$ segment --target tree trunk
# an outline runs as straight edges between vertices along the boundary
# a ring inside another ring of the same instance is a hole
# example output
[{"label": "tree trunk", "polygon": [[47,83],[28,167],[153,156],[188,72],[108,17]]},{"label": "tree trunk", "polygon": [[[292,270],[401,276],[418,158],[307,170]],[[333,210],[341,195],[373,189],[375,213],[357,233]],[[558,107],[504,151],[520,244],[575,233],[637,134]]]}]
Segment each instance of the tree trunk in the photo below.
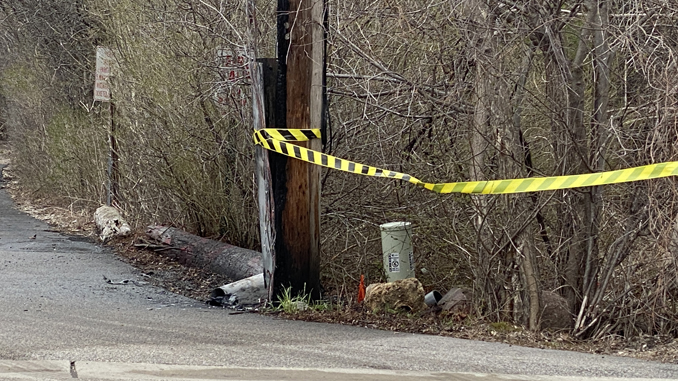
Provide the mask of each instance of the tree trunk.
[{"label": "tree trunk", "polygon": [[516,236],[516,253],[522,280],[524,299],[528,302],[523,304],[528,328],[533,331],[538,331],[540,327],[541,307],[541,288],[539,282],[539,274],[537,268],[536,250],[534,244],[534,236],[532,224],[528,224],[524,230]]},{"label": "tree trunk", "polygon": [[[469,176],[472,181],[481,181],[486,179],[486,160],[494,140],[490,121],[493,97],[490,67],[487,63],[487,57],[493,53],[491,28],[486,28],[484,33],[473,33],[469,38],[475,49],[473,57],[476,63],[474,103],[475,105],[471,128],[471,165],[469,169]],[[503,308],[502,303],[503,296],[496,295],[497,288],[491,272],[492,240],[487,219],[489,212],[489,201],[487,195],[474,195],[470,197],[474,208],[473,223],[476,235],[476,263],[474,267],[474,295],[485,302],[490,312],[498,314]],[[491,22],[488,17],[489,13],[481,2],[470,2],[463,10],[465,16],[481,26]]]},{"label": "tree trunk", "polygon": [[[518,265],[522,286],[521,296],[524,316],[522,323],[527,325],[530,330],[535,331],[539,330],[542,307],[540,277],[535,240],[534,225],[532,221],[523,222],[520,218],[513,227],[518,232],[515,238],[515,260]],[[509,147],[511,154],[507,161],[506,177],[525,177],[532,174],[531,165],[531,156],[528,145],[524,140],[522,128],[521,107],[525,84],[531,67],[532,51],[530,50],[521,63],[520,72],[521,72],[511,104],[513,105],[511,131],[507,132],[511,146]],[[514,195],[511,215],[535,216],[539,216],[538,206],[534,198],[526,195]]]},{"label": "tree trunk", "polygon": [[[491,312],[496,313],[498,319],[509,318],[534,330],[539,330],[540,298],[539,276],[534,241],[533,217],[533,201],[526,195],[506,195],[502,196],[472,196],[475,209],[474,223],[477,239],[477,264],[474,276],[476,293],[480,295]],[[475,47],[474,60],[476,64],[475,83],[475,105],[471,135],[471,157],[470,176],[472,180],[485,180],[493,176],[505,178],[518,178],[527,176],[524,166],[528,153],[522,141],[519,106],[524,90],[524,85],[531,62],[529,58],[516,65],[509,55],[501,53],[503,44],[502,36],[494,33],[498,22],[482,3],[474,2],[475,9],[467,9],[468,15],[485,32],[472,34],[470,38]],[[515,69],[522,73],[519,83],[513,89],[506,80]],[[501,316],[503,311],[510,311],[512,302],[513,316]],[[496,168],[489,167],[492,162]]]},{"label": "tree trunk", "polygon": [[[588,43],[590,32],[588,27],[582,27],[573,61],[569,60],[563,41],[560,24],[552,20],[541,22],[540,32],[534,42],[543,52],[546,64],[546,92],[552,113],[550,117],[553,135],[555,158],[555,175],[580,174],[590,172],[587,138],[587,131],[584,121],[584,99],[585,93],[584,62],[589,52]],[[586,268],[590,268],[591,262],[595,256],[594,251],[597,245],[596,227],[595,214],[590,190],[563,190],[556,193],[560,195],[561,202],[556,208],[556,236],[558,240],[558,250],[556,257],[563,287],[561,291],[576,314],[583,299]],[[590,25],[593,18],[592,13],[588,13],[586,25]]]}]

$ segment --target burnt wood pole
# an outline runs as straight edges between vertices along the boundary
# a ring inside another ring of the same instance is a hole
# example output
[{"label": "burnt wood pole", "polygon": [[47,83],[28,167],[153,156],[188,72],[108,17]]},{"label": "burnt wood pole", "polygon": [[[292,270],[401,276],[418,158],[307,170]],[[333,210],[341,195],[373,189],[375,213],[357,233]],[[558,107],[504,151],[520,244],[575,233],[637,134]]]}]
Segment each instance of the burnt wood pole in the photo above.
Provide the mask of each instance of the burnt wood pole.
[{"label": "burnt wood pole", "polygon": [[[255,153],[257,188],[257,198],[259,210],[259,222],[264,283],[269,292],[268,299],[271,300],[272,280],[275,266],[274,265],[275,252],[274,247],[275,235],[274,220],[273,187],[268,153],[262,146],[255,146]],[[266,102],[275,98],[266,94],[267,90],[275,89],[275,82],[271,80],[271,59],[258,59],[256,45],[257,37],[256,16],[254,0],[247,0],[246,5],[246,13],[248,18],[247,53],[252,83],[252,93],[253,129],[258,130],[268,127],[273,118],[270,114],[274,107]]]},{"label": "burnt wood pole", "polygon": [[[320,167],[299,160],[284,158],[280,155],[271,155],[271,169],[274,186],[275,222],[275,273],[272,293],[277,296],[284,287],[291,287],[294,293],[307,292],[317,299],[320,295]],[[278,32],[278,71],[275,128],[321,128],[323,92],[324,30],[323,26],[324,0],[278,0],[277,26]],[[295,143],[314,150],[321,150],[322,144],[320,139]]]},{"label": "burnt wood pole", "polygon": [[[274,160],[279,154],[266,150],[260,146],[256,146],[256,152],[259,195],[260,227],[262,246],[262,253],[264,276],[264,283],[267,288],[269,301],[275,300],[273,285],[276,255],[275,250],[275,242],[276,232],[274,224],[275,220],[274,197],[273,189],[274,185],[271,170],[270,160]],[[264,117],[264,128],[274,128],[276,106],[277,60],[273,58],[256,59],[262,73],[260,77],[262,83],[259,87],[262,94]],[[264,183],[260,183],[263,175]]]}]

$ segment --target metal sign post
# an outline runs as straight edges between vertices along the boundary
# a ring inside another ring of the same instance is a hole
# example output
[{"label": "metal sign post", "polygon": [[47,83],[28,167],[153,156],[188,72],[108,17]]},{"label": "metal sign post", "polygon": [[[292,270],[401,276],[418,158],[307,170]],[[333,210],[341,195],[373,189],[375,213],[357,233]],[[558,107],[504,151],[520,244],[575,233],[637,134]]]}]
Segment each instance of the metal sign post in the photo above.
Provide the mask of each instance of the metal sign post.
[{"label": "metal sign post", "polygon": [[109,155],[107,173],[108,173],[107,196],[106,206],[110,206],[118,200],[118,148],[115,133],[116,128],[114,115],[115,111],[115,106],[111,99],[110,83],[109,81],[114,60],[113,55],[110,49],[104,47],[98,46],[96,50],[95,84],[94,89],[94,101],[107,102],[109,105],[110,121],[109,140]]}]

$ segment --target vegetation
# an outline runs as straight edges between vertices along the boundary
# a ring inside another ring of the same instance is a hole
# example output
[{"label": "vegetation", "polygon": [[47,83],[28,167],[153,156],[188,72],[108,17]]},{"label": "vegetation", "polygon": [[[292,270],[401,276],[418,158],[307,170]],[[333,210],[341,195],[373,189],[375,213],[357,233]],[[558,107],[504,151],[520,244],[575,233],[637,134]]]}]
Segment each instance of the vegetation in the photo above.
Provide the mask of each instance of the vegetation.
[{"label": "vegetation", "polygon": [[309,310],[319,312],[324,312],[332,307],[327,301],[316,301],[312,300],[312,296],[304,290],[302,293],[295,295],[291,286],[283,288],[282,292],[278,295],[276,303],[271,305],[271,311],[279,312],[283,312],[287,314],[295,314]]},{"label": "vegetation", "polygon": [[[369,3],[328,0],[328,87],[331,121],[325,150],[337,156],[408,173],[426,181],[445,182],[588,173],[677,160],[677,90],[678,6],[670,2],[649,0],[447,1],[379,0]],[[113,120],[118,146],[120,180],[119,206],[137,228],[159,221],[255,250],[259,244],[247,80],[230,80],[222,52],[238,52],[249,43],[244,2],[203,0],[93,0],[32,2],[5,0],[0,3],[0,133],[12,145],[14,173],[22,186],[40,196],[78,208],[93,209],[105,201],[109,130]],[[323,174],[322,221],[322,273],[325,289],[343,299],[352,298],[362,272],[371,283],[382,279],[378,224],[401,219],[413,222],[416,265],[429,271],[419,277],[427,289],[470,286],[476,316],[539,330],[543,291],[555,291],[568,301],[573,317],[573,333],[580,338],[646,334],[677,335],[678,190],[674,178],[522,195],[484,196],[440,195],[400,182],[325,170]],[[117,66],[111,85],[115,108],[92,100],[95,46],[104,45],[114,50]],[[272,56],[275,48],[275,2],[258,0],[256,44],[259,56]]]}]

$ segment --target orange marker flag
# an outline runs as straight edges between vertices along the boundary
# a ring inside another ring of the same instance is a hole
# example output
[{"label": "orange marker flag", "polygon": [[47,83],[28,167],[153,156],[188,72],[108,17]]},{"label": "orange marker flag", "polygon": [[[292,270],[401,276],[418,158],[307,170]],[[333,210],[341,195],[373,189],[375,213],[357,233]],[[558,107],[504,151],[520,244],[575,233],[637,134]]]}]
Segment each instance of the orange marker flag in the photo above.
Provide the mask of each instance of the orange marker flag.
[{"label": "orange marker flag", "polygon": [[361,274],[358,292],[358,296],[357,300],[359,304],[360,303],[364,300],[365,296],[365,292],[364,275]]}]

